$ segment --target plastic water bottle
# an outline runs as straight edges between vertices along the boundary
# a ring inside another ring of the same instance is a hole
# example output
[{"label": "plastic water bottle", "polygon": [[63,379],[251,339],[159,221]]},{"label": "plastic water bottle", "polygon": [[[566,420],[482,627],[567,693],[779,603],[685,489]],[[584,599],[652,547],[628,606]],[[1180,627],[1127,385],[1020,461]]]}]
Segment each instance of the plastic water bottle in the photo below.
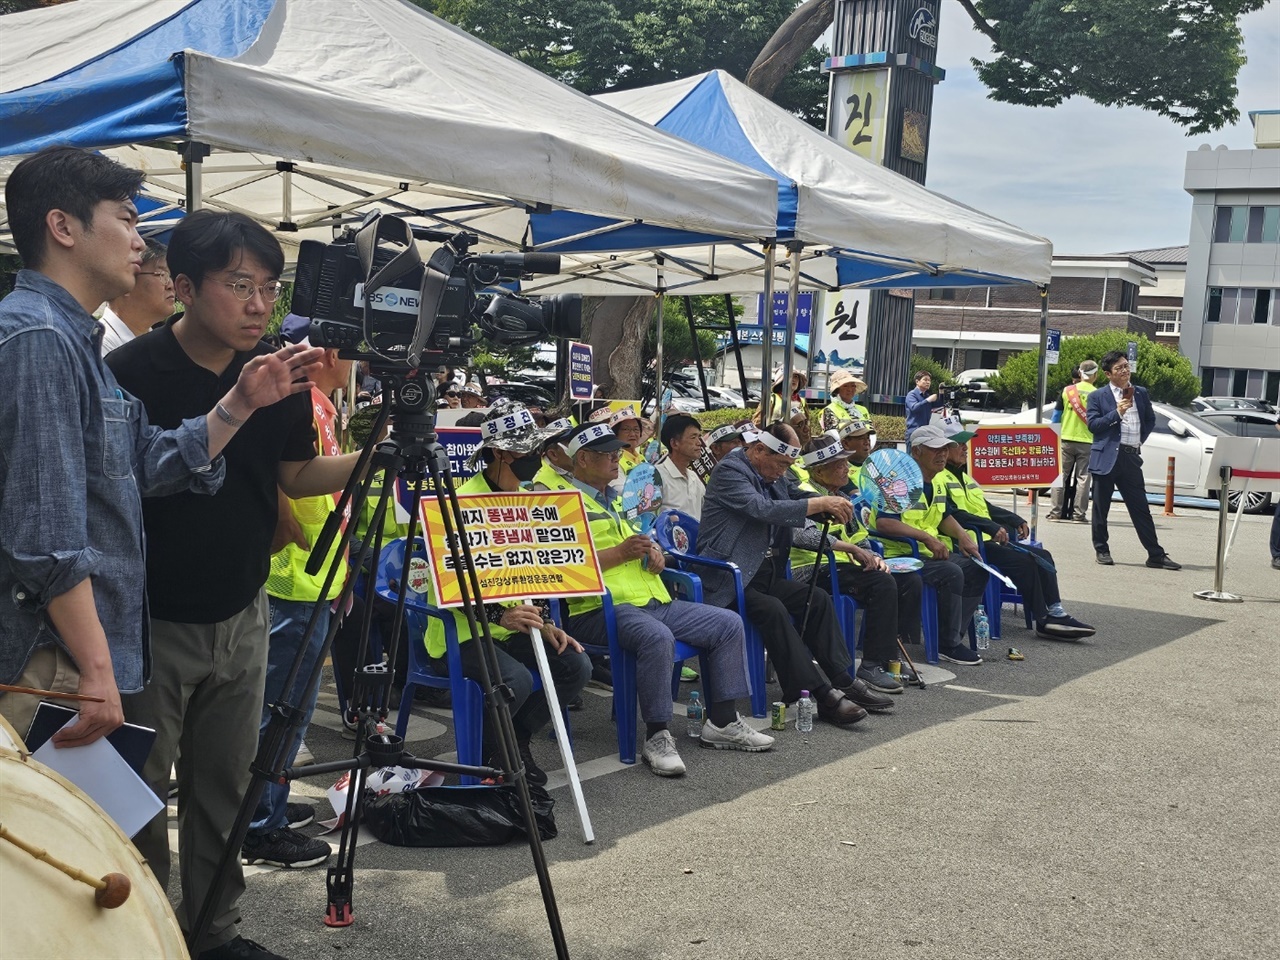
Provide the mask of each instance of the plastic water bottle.
[{"label": "plastic water bottle", "polygon": [[990,645],[990,629],[989,620],[982,605],[980,603],[974,616],[975,635],[977,648],[980,651],[988,650]]},{"label": "plastic water bottle", "polygon": [[804,733],[809,733],[813,730],[814,703],[808,690],[802,690],[797,705],[797,715],[795,723],[797,731]]},{"label": "plastic water bottle", "polygon": [[686,733],[691,738],[701,738],[705,713],[703,704],[698,690],[692,690],[687,707],[687,714]]}]

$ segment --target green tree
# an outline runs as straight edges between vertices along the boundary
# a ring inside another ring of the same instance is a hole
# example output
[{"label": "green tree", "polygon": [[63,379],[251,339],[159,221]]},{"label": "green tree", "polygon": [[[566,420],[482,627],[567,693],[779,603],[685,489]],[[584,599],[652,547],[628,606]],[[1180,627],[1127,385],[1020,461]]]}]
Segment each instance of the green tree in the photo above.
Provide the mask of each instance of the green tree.
[{"label": "green tree", "polygon": [[941,386],[955,383],[955,377],[949,368],[927,356],[916,354],[910,357],[910,376],[914,377],[915,373],[922,370],[929,372],[932,378],[932,385],[931,390],[935,390]]},{"label": "green tree", "polygon": [[[1213,131],[1238,120],[1236,76],[1245,62],[1238,23],[1241,16],[1264,7],[1266,0],[1076,0],[958,0],[975,27],[992,41],[994,57],[988,61],[973,60],[980,81],[988,87],[992,100],[1032,106],[1056,106],[1072,96],[1083,96],[1106,106],[1136,106],[1167,117],[1193,134]],[[832,0],[807,0],[778,30],[761,51],[749,73],[753,88],[767,93],[777,77],[784,76],[832,22]]]},{"label": "green tree", "polygon": [[[663,368],[669,372],[696,360],[691,332],[682,298],[668,298],[665,310],[663,328]],[[728,319],[723,296],[698,296],[690,298],[695,322],[699,324],[712,323],[727,326]],[[699,351],[704,362],[710,362],[717,350],[716,334],[708,330],[700,330],[698,336]],[[647,370],[656,359],[656,323],[650,326],[645,346],[644,365]],[[742,308],[733,300],[735,316],[742,313]]]},{"label": "green tree", "polygon": [[[1200,391],[1200,380],[1195,374],[1190,361],[1176,350],[1138,336],[1138,368],[1133,381],[1147,388],[1152,400],[1185,407]],[[1059,362],[1048,368],[1046,402],[1055,400],[1070,381],[1072,370],[1087,358],[1098,362],[1109,351],[1125,352],[1134,335],[1119,329],[1086,336],[1064,338],[1061,345]],[[999,402],[1006,404],[1035,403],[1040,351],[1034,350],[1012,356],[989,383]],[[1105,376],[1100,372],[1099,383]]]},{"label": "green tree", "polygon": [[[513,57],[587,93],[639,87],[669,81],[716,68],[743,79],[755,55],[795,7],[794,0],[528,0],[514,4],[505,0],[413,0],[416,4],[457,25]],[[819,66],[827,52],[810,47],[790,63],[785,78],[771,94],[776,103],[820,127],[824,126],[828,83]]]}]

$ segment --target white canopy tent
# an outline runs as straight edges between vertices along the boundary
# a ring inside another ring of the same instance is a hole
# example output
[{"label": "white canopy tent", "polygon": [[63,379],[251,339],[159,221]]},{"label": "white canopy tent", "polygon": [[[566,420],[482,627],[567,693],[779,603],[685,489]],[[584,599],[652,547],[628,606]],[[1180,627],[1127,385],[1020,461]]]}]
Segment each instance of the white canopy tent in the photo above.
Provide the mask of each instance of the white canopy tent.
[{"label": "white canopy tent", "polygon": [[[0,45],[29,54],[0,60],[0,157],[29,153],[53,142],[101,148],[136,143],[120,156],[147,169],[159,219],[176,212],[180,202],[244,210],[272,227],[285,240],[314,233],[328,240],[332,226],[374,205],[446,228],[456,223],[481,234],[494,249],[527,246],[528,213],[562,208],[607,217],[621,225],[649,221],[681,231],[749,239],[775,235],[776,187],[771,179],[653,128],[578,93],[402,0],[76,0],[68,4],[0,18]],[[165,148],[186,150],[184,165]],[[215,149],[206,160],[192,143]]]}]

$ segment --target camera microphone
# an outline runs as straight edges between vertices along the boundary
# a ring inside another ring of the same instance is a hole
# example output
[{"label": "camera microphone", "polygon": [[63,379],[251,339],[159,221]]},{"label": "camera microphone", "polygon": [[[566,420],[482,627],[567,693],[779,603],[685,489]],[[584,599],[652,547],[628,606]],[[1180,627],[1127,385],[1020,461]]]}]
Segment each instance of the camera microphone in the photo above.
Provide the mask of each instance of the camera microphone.
[{"label": "camera microphone", "polygon": [[559,254],[543,253],[499,253],[475,256],[474,260],[477,264],[496,268],[503,278],[517,279],[526,274],[560,274],[561,258]]}]

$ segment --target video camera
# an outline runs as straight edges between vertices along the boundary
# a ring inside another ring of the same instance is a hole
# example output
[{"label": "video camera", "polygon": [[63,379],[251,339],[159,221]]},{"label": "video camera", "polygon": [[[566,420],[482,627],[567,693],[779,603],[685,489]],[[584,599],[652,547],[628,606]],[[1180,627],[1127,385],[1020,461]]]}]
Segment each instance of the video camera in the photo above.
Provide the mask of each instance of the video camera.
[{"label": "video camera", "polygon": [[[531,274],[558,274],[561,258],[554,254],[471,254],[470,249],[478,240],[475,234],[441,232],[413,226],[400,217],[375,213],[331,244],[305,240],[300,245],[292,304],[292,312],[312,320],[308,338],[312,345],[338,349],[343,357],[414,369],[467,365],[471,349],[483,338],[508,346],[528,345],[550,338],[575,338],[581,335],[581,295],[567,294],[533,299],[505,293],[481,293],[487,288]],[[417,245],[419,239],[441,243],[424,264]]]}]

